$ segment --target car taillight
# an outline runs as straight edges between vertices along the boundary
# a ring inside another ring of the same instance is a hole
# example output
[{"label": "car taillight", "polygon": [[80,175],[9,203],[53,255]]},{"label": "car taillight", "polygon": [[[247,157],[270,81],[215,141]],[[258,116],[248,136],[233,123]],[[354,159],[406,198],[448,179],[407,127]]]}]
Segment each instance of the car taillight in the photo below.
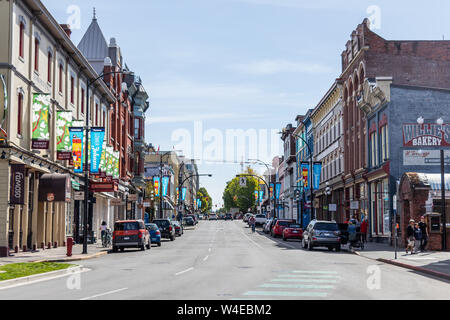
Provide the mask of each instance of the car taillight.
[{"label": "car taillight", "polygon": [[139,231],[138,234],[139,239],[141,239],[143,235],[143,232]]},{"label": "car taillight", "polygon": [[169,229],[169,231],[172,231],[172,226],[170,226]]},{"label": "car taillight", "polygon": [[156,232],[156,235],[160,235],[160,231],[158,229]]}]

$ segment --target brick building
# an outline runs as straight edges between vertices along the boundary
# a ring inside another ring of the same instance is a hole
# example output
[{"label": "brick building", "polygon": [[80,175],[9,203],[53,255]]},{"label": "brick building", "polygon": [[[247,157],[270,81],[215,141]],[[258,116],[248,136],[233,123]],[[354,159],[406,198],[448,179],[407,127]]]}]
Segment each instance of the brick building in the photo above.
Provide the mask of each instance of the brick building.
[{"label": "brick building", "polygon": [[[370,202],[368,176],[370,164],[369,145],[369,135],[373,133],[368,125],[368,114],[359,106],[362,98],[364,84],[368,79],[372,82],[386,80],[392,85],[397,85],[436,88],[450,88],[450,78],[445,71],[449,69],[450,51],[450,41],[396,41],[386,40],[370,30],[369,25],[369,20],[365,19],[351,35],[351,39],[346,43],[346,49],[342,54],[342,72],[340,79],[343,83],[344,143],[344,151],[345,215],[347,219],[354,215],[367,217],[372,204]],[[384,238],[390,235],[389,222],[383,221],[380,226],[381,230],[372,222],[372,231],[374,236]],[[393,186],[392,180],[379,188],[378,194],[384,193]],[[384,161],[376,164],[389,171],[390,159],[381,159]],[[390,200],[389,212],[392,212],[392,200]],[[382,118],[380,123],[388,129]],[[375,132],[379,133],[379,125]]]}]

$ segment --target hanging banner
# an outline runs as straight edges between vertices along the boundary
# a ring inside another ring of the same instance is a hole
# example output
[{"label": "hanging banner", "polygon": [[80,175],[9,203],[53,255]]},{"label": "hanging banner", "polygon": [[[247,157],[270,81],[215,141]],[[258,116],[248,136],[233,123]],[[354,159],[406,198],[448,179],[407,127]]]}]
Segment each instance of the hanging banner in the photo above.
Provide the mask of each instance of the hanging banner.
[{"label": "hanging banner", "polygon": [[107,146],[106,149],[106,176],[112,178],[114,174],[114,162],[113,151],[114,151],[112,146]]},{"label": "hanging banner", "polygon": [[281,183],[276,183],[276,200],[279,200],[280,198],[281,187]]},{"label": "hanging banner", "polygon": [[255,190],[254,193],[255,201],[258,201],[259,194],[257,190]]},{"label": "hanging banner", "polygon": [[19,164],[11,164],[11,175],[10,198],[10,205],[25,205],[25,180],[26,170],[25,165]]},{"label": "hanging banner", "polygon": [[119,180],[118,179],[120,178],[119,167],[119,161],[120,155],[119,151],[115,151],[113,152],[114,162],[114,170],[113,179]]},{"label": "hanging banner", "polygon": [[179,194],[179,189],[177,186],[176,191],[176,201],[178,204]]},{"label": "hanging banner", "polygon": [[270,198],[270,199],[274,199],[274,184],[272,183],[271,182],[269,190]]},{"label": "hanging banner", "polygon": [[106,178],[106,165],[107,167],[106,158],[106,147],[107,147],[106,143],[106,139],[104,139],[102,147],[102,151],[100,160],[99,171],[101,178]]},{"label": "hanging banner", "polygon": [[56,122],[56,140],[57,160],[70,160],[72,155],[71,154],[71,149],[70,128],[72,125],[72,111],[57,111]]},{"label": "hanging banner", "polygon": [[91,155],[90,164],[90,172],[96,174],[98,174],[101,160],[102,151],[104,140],[105,132],[105,128],[91,128],[90,151]]},{"label": "hanging banner", "polygon": [[263,202],[264,192],[262,189],[259,193],[259,202],[262,203]]},{"label": "hanging banner", "polygon": [[163,176],[162,179],[162,193],[163,197],[166,197],[167,195],[169,180],[169,176]]},{"label": "hanging banner", "polygon": [[304,190],[309,190],[309,175],[310,167],[309,163],[301,163],[301,175],[303,183],[303,186]]},{"label": "hanging banner", "polygon": [[185,201],[187,189],[188,188],[184,187],[182,189],[182,201]]},{"label": "hanging banner", "polygon": [[313,166],[314,173],[313,176],[313,184],[314,190],[319,190],[320,186],[321,176],[322,167],[322,163],[320,162],[315,162]]},{"label": "hanging banner", "polygon": [[50,94],[33,93],[32,116],[32,149],[36,149],[45,150],[49,149],[50,136],[49,131],[49,116]]},{"label": "hanging banner", "polygon": [[153,176],[153,181],[155,192],[155,196],[159,197],[160,195],[160,178],[159,176],[155,176],[154,178]]},{"label": "hanging banner", "polygon": [[72,149],[71,153],[72,155],[72,161],[74,168],[74,172],[77,173],[83,173],[83,154],[82,152],[83,148],[84,128],[75,127],[71,127],[69,130],[70,138]]}]

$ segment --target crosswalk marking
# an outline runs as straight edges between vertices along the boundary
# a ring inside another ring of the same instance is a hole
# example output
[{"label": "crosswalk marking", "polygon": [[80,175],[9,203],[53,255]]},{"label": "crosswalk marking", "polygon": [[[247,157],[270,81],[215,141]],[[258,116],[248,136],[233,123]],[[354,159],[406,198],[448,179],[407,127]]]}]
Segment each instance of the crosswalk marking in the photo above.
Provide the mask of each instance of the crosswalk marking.
[{"label": "crosswalk marking", "polygon": [[327,293],[321,292],[296,292],[274,291],[249,291],[245,293],[244,294],[244,295],[249,296],[268,296],[287,297],[327,297]]},{"label": "crosswalk marking", "polygon": [[329,285],[317,285],[297,284],[277,284],[271,283],[273,284],[264,284],[259,287],[264,288],[281,288],[300,289],[333,289],[336,287]]},{"label": "crosswalk marking", "polygon": [[313,274],[335,274],[333,275],[339,274],[335,271],[302,271],[296,270],[291,272],[296,273]]},{"label": "crosswalk marking", "polygon": [[272,279],[271,282],[292,282],[309,283],[337,283],[337,280],[325,279],[288,279],[280,278],[278,279]]},{"label": "crosswalk marking", "polygon": [[313,275],[315,276],[309,275],[279,275],[279,277],[290,278],[309,278],[326,279],[339,279],[339,277],[335,275]]}]

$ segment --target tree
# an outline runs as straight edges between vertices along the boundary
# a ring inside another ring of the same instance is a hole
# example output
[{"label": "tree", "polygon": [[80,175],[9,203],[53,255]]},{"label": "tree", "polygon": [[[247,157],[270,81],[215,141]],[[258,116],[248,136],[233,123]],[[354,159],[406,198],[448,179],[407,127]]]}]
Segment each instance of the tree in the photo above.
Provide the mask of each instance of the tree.
[{"label": "tree", "polygon": [[[256,202],[254,194],[255,190],[258,190],[259,181],[256,177],[246,176],[247,182],[245,187],[241,187],[239,181],[238,177],[234,178],[232,181],[228,182],[223,194],[224,206],[227,212],[232,208],[239,208],[241,212],[245,213],[250,209],[254,207]],[[251,167],[247,167],[247,168],[244,174],[256,175],[255,171]]]},{"label": "tree", "polygon": [[202,213],[205,213],[211,211],[212,207],[212,199],[208,193],[206,189],[207,188],[201,187],[197,193],[197,199],[200,199],[202,203],[201,210]]}]

